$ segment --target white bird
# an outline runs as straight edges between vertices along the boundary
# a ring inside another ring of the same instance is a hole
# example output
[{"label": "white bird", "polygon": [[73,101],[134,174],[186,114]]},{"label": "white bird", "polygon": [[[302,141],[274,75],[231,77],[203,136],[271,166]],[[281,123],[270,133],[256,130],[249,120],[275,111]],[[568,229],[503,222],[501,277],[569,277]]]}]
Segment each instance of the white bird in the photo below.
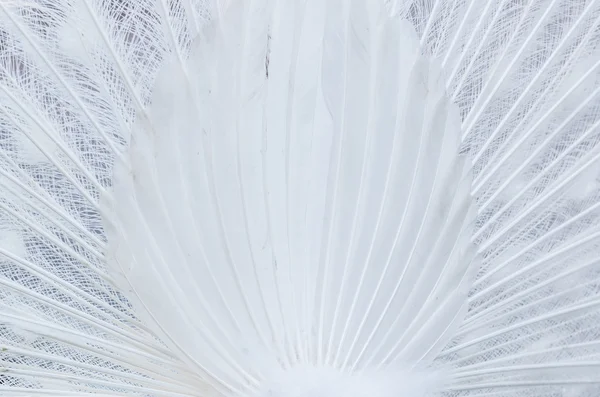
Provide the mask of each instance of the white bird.
[{"label": "white bird", "polygon": [[0,396],[258,396],[263,397],[600,396],[600,0],[150,0],[4,0],[0,2]]}]

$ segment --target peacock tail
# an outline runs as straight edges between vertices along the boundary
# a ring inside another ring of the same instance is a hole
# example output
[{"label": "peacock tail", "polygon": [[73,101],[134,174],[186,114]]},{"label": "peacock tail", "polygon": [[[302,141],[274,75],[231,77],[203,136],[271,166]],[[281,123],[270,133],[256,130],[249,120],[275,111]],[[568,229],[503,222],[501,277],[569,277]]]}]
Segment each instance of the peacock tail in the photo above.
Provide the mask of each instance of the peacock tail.
[{"label": "peacock tail", "polygon": [[405,397],[599,396],[600,387],[600,0],[1,0],[0,5],[0,396],[313,397]]}]

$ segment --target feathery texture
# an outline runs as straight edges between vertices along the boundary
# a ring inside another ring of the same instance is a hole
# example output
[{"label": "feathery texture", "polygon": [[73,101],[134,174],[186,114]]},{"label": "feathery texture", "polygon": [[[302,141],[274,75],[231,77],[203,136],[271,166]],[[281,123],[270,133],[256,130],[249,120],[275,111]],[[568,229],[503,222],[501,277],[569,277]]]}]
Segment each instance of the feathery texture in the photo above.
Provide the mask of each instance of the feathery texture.
[{"label": "feathery texture", "polygon": [[[117,280],[145,324],[153,324],[156,334],[187,364],[222,392],[259,389],[280,369],[295,371],[299,365],[351,373],[432,361],[464,317],[475,248],[470,241],[475,212],[470,199],[471,179],[459,154],[460,132],[458,109],[449,105],[438,68],[419,57],[418,40],[409,24],[388,17],[379,1],[276,3],[257,1],[227,10],[218,24],[206,29],[187,62],[171,58],[157,77],[147,120],[141,117],[133,132],[129,166],[118,166],[108,238],[114,256],[110,263]],[[348,395],[330,384],[333,395]],[[402,383],[386,392],[403,392]]]},{"label": "feathery texture", "polygon": [[474,389],[473,393],[490,393],[494,395],[597,395],[600,391],[600,358],[598,354],[600,331],[599,249],[600,191],[599,176],[600,68],[600,1],[483,1],[441,0],[437,1],[400,1],[390,5],[398,15],[411,20],[419,35],[423,51],[440,59],[445,72],[447,92],[462,111],[463,151],[470,154],[474,174],[473,193],[477,200],[479,211],[474,238],[482,258],[482,265],[470,295],[469,313],[453,341],[439,359],[457,366],[457,390]]},{"label": "feathery texture", "polygon": [[263,0],[219,2],[215,0],[38,0],[0,3],[0,395],[151,395],[156,396],[255,395],[410,396],[436,391],[453,396],[597,396],[600,392],[600,234],[599,133],[600,1],[544,0]]}]

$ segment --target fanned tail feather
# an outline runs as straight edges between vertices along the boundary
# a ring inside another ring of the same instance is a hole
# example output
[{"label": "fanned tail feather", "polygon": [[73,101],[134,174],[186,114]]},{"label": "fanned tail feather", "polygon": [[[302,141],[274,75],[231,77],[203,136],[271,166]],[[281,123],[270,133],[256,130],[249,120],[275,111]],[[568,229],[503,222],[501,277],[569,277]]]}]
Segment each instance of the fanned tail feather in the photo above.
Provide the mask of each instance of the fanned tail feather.
[{"label": "fanned tail feather", "polygon": [[600,1],[540,0],[250,0],[49,0],[0,3],[0,395],[155,395],[159,396],[309,394],[364,396],[421,395],[436,389],[452,396],[568,395],[595,396],[600,392],[599,203]]},{"label": "fanned tail feather", "polygon": [[338,372],[396,368],[415,362],[424,367],[441,350],[464,316],[466,297],[476,264],[470,237],[475,213],[470,203],[470,174],[458,154],[460,137],[458,109],[448,104],[439,68],[419,56],[418,41],[407,24],[389,18],[377,2],[352,1],[296,3],[256,1],[230,7],[223,19],[207,30],[183,68],[197,73],[181,73],[182,64],[174,58],[158,76],[149,120],[141,119],[132,138],[131,170],[123,166],[117,175],[112,219],[118,220],[108,238],[115,250],[113,266],[136,308],[177,355],[220,388],[246,394],[263,390],[278,370],[297,372],[308,366],[317,378]]},{"label": "fanned tail feather", "polygon": [[534,1],[486,1],[441,0],[398,2],[400,13],[413,22],[420,37],[423,51],[441,59],[447,74],[447,88],[462,111],[463,149],[472,160],[474,176],[473,193],[478,202],[479,214],[474,236],[482,259],[482,267],[470,295],[469,311],[454,340],[440,357],[443,362],[454,363],[460,376],[452,388],[460,395],[511,395],[515,393],[547,395],[559,390],[577,395],[595,395],[598,391],[600,357],[595,349],[598,339],[598,254],[598,155],[599,77],[598,26],[600,19],[600,2]]}]

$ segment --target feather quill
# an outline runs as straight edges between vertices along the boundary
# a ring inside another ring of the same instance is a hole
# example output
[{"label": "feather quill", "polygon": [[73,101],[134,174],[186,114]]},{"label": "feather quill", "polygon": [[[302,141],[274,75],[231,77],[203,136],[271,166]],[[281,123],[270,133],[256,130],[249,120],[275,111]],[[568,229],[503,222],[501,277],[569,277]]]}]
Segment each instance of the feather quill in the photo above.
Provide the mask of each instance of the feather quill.
[{"label": "feather quill", "polygon": [[596,396],[600,390],[600,299],[598,293],[600,234],[599,116],[600,0],[300,0],[231,0],[48,0],[0,3],[0,395],[137,395],[141,396],[278,395],[386,396],[435,392],[453,396],[565,395]]}]

